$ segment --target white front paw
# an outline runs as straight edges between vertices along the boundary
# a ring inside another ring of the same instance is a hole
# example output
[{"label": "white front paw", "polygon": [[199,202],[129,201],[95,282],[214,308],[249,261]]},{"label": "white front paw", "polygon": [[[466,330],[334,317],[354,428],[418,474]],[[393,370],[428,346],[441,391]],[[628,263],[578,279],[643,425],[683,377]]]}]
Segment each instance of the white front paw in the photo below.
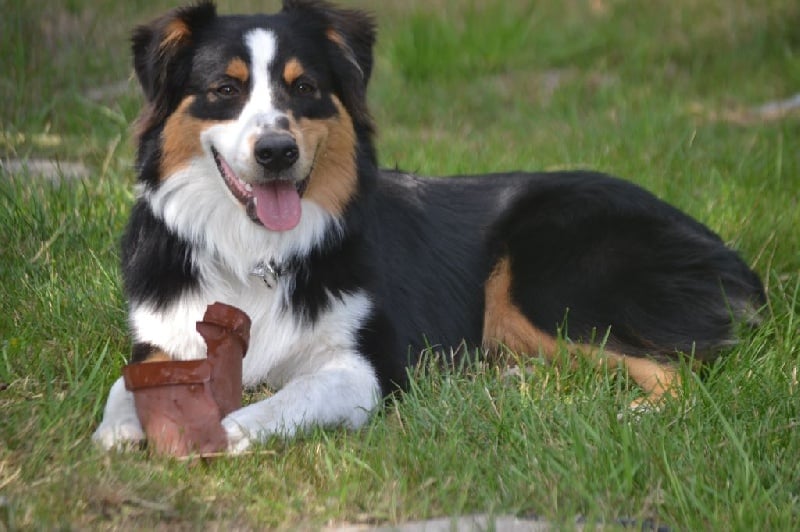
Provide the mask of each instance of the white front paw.
[{"label": "white front paw", "polygon": [[222,419],[222,425],[228,437],[228,453],[237,454],[244,452],[251,446],[252,442],[251,436],[242,424],[234,418],[232,414]]},{"label": "white front paw", "polygon": [[94,443],[105,450],[117,449],[124,450],[138,446],[146,438],[137,414],[133,394],[126,390],[124,381],[121,377],[111,386],[102,421],[92,436]]},{"label": "white front paw", "polygon": [[145,434],[137,418],[120,423],[110,423],[104,422],[97,428],[92,437],[93,442],[104,450],[125,450],[137,447],[145,440]]}]

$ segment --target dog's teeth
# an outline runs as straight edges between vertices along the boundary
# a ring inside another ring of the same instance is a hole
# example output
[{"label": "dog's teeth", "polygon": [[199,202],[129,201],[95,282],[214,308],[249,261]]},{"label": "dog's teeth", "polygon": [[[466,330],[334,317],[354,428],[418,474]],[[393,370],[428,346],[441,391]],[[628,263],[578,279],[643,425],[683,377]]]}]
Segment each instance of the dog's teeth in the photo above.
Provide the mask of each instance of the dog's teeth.
[{"label": "dog's teeth", "polygon": [[253,190],[253,188],[251,184],[247,183],[243,183],[244,185],[245,190],[248,192],[252,192]]}]

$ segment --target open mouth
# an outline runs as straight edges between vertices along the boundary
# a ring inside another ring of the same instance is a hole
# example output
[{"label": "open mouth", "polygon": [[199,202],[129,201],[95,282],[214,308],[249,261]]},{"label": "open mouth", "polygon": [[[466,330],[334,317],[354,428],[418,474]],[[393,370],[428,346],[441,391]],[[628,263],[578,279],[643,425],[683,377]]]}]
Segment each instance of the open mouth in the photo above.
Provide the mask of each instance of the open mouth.
[{"label": "open mouth", "polygon": [[308,185],[308,177],[299,182],[287,180],[274,180],[257,183],[247,183],[239,178],[221,154],[212,146],[211,151],[220,175],[233,196],[243,205],[248,216],[254,221],[273,231],[287,231],[297,226],[301,216],[301,199]]}]

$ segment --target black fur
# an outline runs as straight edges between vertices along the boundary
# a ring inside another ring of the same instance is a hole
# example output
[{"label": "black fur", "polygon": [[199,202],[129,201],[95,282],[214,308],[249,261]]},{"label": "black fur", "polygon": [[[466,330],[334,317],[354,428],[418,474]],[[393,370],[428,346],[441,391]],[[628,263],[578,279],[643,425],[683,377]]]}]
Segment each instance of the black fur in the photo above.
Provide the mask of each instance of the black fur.
[{"label": "black fur", "polygon": [[139,200],[133,209],[122,243],[121,260],[125,291],[129,299],[141,302],[149,302],[157,308],[162,308],[182,294],[191,291],[197,286],[198,278],[192,263],[191,246],[167,228],[164,222],[155,217],[146,202]]},{"label": "black fur", "polygon": [[[373,268],[384,273],[375,288],[397,332],[396,353],[411,345],[415,353],[424,346],[423,335],[432,346],[457,347],[462,339],[470,345],[480,345],[483,314],[483,285],[493,264],[502,256],[510,256],[514,281],[511,296],[534,326],[555,336],[559,331],[573,341],[597,343],[611,330],[607,346],[627,354],[671,358],[679,352],[694,353],[699,360],[709,359],[719,348],[732,342],[732,324],[742,319],[755,319],[756,309],[766,303],[759,277],[708,228],[631,183],[593,172],[517,173],[443,179],[427,179],[395,172],[381,172],[372,201],[376,204],[366,231],[372,248]],[[507,205],[500,198],[513,196]]]},{"label": "black fur", "polygon": [[709,229],[645,191],[626,182],[595,173],[579,172],[533,176],[514,206],[498,220],[489,238],[497,253],[511,256],[513,299],[535,325],[555,335],[557,326],[565,324],[564,334],[574,340],[602,339],[610,326],[609,347],[631,355],[670,356],[677,352],[694,353],[700,361],[731,341],[731,322],[762,305],[765,299],[758,277]]}]

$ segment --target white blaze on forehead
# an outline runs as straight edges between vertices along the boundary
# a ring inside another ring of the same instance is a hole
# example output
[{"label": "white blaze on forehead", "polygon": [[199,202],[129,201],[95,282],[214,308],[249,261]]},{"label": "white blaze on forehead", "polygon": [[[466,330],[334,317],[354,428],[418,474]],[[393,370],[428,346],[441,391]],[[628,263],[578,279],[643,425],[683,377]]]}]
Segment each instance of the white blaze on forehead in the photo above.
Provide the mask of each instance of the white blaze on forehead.
[{"label": "white blaze on forehead", "polygon": [[277,41],[273,32],[262,29],[255,29],[246,34],[244,40],[250,52],[251,62],[252,87],[249,101],[243,110],[240,119],[244,121],[255,120],[255,127],[261,127],[273,125],[275,121],[282,113],[274,108],[272,89],[272,81],[270,77],[270,68],[275,59],[277,45]]},{"label": "white blaze on forehead", "polygon": [[269,72],[275,60],[278,40],[273,32],[263,29],[255,29],[246,33],[243,38],[250,55],[250,89],[247,102],[237,117],[231,121],[222,121],[203,132],[201,136],[208,153],[212,146],[219,152],[239,179],[249,183],[263,171],[254,160],[252,147],[255,139],[264,132],[265,128],[273,127],[278,119],[286,115],[275,107],[273,94],[274,84]]}]

